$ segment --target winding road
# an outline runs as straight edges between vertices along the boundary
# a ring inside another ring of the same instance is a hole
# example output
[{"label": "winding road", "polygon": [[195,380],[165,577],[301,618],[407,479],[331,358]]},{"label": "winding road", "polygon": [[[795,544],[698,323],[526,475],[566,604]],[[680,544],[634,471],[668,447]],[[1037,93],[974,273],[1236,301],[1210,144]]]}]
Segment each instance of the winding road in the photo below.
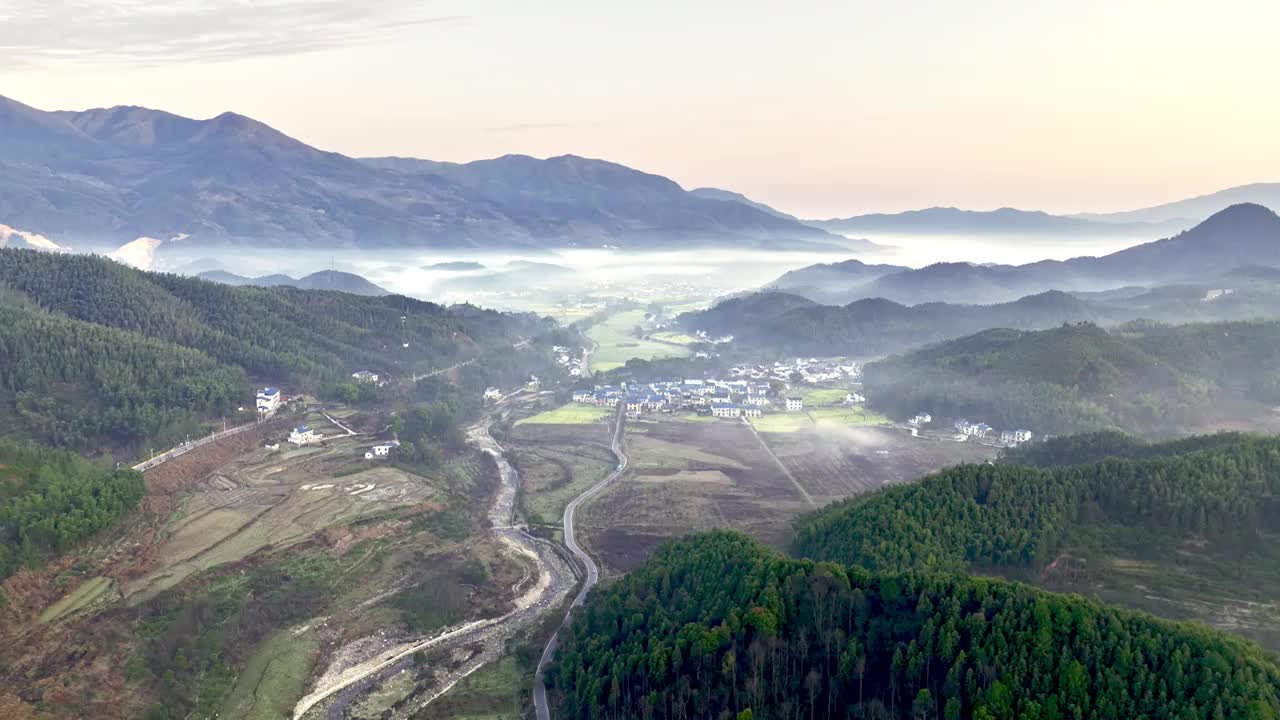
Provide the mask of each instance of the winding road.
[{"label": "winding road", "polygon": [[574,532],[574,520],[576,511],[581,504],[597,494],[622,474],[627,468],[629,460],[623,448],[624,410],[619,406],[611,447],[619,462],[617,468],[606,477],[572,500],[566,507],[563,518],[564,538],[565,544],[586,569],[586,578],[578,594],[575,598],[559,628],[551,637],[540,659],[536,670],[534,684],[534,700],[537,720],[550,720],[550,712],[546,697],[545,670],[555,653],[558,643],[559,632],[570,622],[574,608],[582,604],[589,591],[598,583],[599,569],[592,557],[577,543]]}]

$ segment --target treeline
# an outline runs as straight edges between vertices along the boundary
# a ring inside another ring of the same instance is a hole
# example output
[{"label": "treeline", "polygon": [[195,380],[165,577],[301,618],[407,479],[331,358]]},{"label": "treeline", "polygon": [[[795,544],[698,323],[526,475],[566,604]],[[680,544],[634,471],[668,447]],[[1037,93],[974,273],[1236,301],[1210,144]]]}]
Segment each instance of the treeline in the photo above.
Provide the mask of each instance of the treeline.
[{"label": "treeline", "polygon": [[1009,582],[950,575],[876,574],[860,568],[785,559],[734,533],[712,533],[667,545],[641,567],[618,582],[596,591],[565,632],[551,677],[562,698],[560,717],[688,720],[694,718],[825,718],[1041,720],[1074,718],[1260,720],[1280,715],[1280,668],[1254,645],[1197,626],[1181,625],[1100,604],[1078,596],[1052,594]]},{"label": "treeline", "polygon": [[0,440],[0,579],[7,577],[23,565],[36,566],[51,554],[63,552],[103,529],[137,506],[145,491],[141,474],[129,469],[115,470],[104,464],[90,463],[70,453]]},{"label": "treeline", "polygon": [[1009,464],[1024,465],[1043,468],[1094,463],[1110,458],[1143,459],[1226,447],[1249,440],[1250,436],[1240,433],[1222,433],[1192,436],[1170,441],[1153,443],[1119,431],[1100,431],[1091,433],[1055,437],[1006,449],[1001,454],[1001,461]]},{"label": "treeline", "polygon": [[[973,567],[1036,568],[1052,560],[1075,530],[1105,524],[1242,542],[1255,541],[1260,531],[1280,525],[1280,439],[1233,435],[1218,438],[1200,439],[1127,451],[1138,459],[1112,457],[1095,463],[1042,469],[1018,465],[967,465],[948,469],[913,483],[835,504],[798,521],[794,545],[797,555],[864,566],[874,570],[922,570],[963,571]],[[1094,436],[1112,452],[1118,446],[1113,436]],[[1057,453],[1044,455],[1056,464]]]},{"label": "treeline", "polygon": [[1027,427],[1043,435],[1113,429],[1157,433],[1174,433],[1202,425],[1218,398],[1272,401],[1280,400],[1280,322],[1255,322],[1172,326],[1134,323],[1109,332],[1089,323],[1035,332],[992,330],[870,364],[865,369],[868,403],[891,416],[906,417],[925,408],[936,417],[970,417],[1002,428]]}]

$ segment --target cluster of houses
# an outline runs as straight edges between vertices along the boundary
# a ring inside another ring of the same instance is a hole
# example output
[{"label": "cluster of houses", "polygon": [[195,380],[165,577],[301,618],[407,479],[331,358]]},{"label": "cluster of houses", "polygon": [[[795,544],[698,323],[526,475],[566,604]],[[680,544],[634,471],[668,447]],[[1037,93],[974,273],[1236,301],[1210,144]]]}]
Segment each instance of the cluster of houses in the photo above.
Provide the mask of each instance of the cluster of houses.
[{"label": "cluster of houses", "polygon": [[697,330],[695,333],[695,337],[700,341],[713,344],[723,344],[732,342],[734,339],[734,335],[712,336],[704,330]]},{"label": "cluster of houses", "polygon": [[[953,425],[958,432],[963,435],[980,439],[995,438],[994,429],[984,422],[972,423],[965,419],[960,419]],[[1030,440],[1034,434],[1030,431],[1023,429],[1005,430],[1000,432],[999,437],[1000,442],[1007,445],[1016,445]]]},{"label": "cluster of houses", "polygon": [[770,382],[740,380],[684,379],[643,383],[624,383],[620,385],[598,386],[592,389],[575,391],[572,398],[576,403],[607,407],[624,406],[628,416],[634,418],[646,412],[671,412],[685,410],[721,418],[760,417],[767,408],[779,403],[789,412],[803,411],[803,401],[800,397],[773,398]]},{"label": "cluster of houses", "polygon": [[861,375],[861,368],[857,363],[846,358],[830,358],[826,359],[810,358],[797,358],[790,364],[778,361],[771,364],[753,365],[736,365],[729,370],[731,377],[757,380],[770,379],[790,383],[797,375],[801,383],[812,384],[858,380]]},{"label": "cluster of houses", "polygon": [[581,377],[585,370],[584,366],[586,354],[584,349],[575,350],[566,346],[558,346],[553,346],[553,351],[558,366],[568,372],[571,377]]}]

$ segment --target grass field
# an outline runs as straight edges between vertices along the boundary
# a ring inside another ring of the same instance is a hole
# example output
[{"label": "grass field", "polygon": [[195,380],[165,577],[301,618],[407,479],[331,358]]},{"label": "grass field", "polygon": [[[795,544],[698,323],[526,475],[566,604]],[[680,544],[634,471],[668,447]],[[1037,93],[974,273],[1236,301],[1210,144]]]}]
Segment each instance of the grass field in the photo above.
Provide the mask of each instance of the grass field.
[{"label": "grass field", "polygon": [[591,357],[591,366],[593,371],[605,371],[620,367],[633,358],[648,359],[689,356],[690,350],[676,345],[635,338],[632,333],[635,327],[643,323],[644,310],[630,310],[617,313],[594,325],[587,332],[588,337],[598,345]]},{"label": "grass field", "polygon": [[789,413],[779,413],[767,414],[748,420],[759,432],[775,433],[794,432],[798,430],[812,427],[814,423],[807,413],[800,412],[793,412]]},{"label": "grass field", "polygon": [[588,424],[611,418],[616,412],[615,408],[593,406],[577,403],[571,403],[560,407],[518,420],[515,425],[536,424]]},{"label": "grass field", "polygon": [[113,583],[110,579],[103,577],[96,577],[82,583],[73,591],[43,611],[37,621],[43,623],[53,622],[88,607],[112,595]]},{"label": "grass field", "polygon": [[238,676],[232,690],[224,702],[220,717],[229,720],[286,720],[291,717],[294,704],[304,693],[307,679],[314,665],[319,649],[319,641],[311,631],[297,635],[291,630],[281,630],[258,646]]},{"label": "grass field", "polygon": [[810,429],[818,425],[863,426],[890,425],[889,419],[879,414],[858,405],[850,406],[809,408],[802,412],[779,413],[767,414],[749,420],[759,432],[772,433],[786,433]]},{"label": "grass field", "polygon": [[655,340],[668,343],[672,343],[684,345],[692,345],[699,342],[698,338],[687,334],[679,332],[660,331],[651,334],[650,337]]},{"label": "grass field", "polygon": [[514,720],[521,717],[520,701],[522,684],[525,680],[514,657],[506,656],[497,662],[485,666],[462,680],[448,692],[415,716],[415,720]]},{"label": "grass field", "polygon": [[886,417],[859,405],[852,406],[831,408],[816,408],[809,410],[807,414],[819,425],[826,424],[866,426],[888,425],[891,421]]},{"label": "grass field", "polygon": [[806,391],[802,396],[803,400],[806,405],[819,405],[834,404],[843,402],[849,391],[844,389],[836,388],[817,388]]}]

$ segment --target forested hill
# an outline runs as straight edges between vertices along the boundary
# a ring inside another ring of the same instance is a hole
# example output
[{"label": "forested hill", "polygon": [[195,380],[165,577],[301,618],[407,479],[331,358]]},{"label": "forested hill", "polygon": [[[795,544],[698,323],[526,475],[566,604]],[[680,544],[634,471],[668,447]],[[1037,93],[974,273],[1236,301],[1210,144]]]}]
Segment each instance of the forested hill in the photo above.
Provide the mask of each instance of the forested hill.
[{"label": "forested hill", "polygon": [[1253,645],[1198,626],[1181,625],[1106,606],[1078,596],[1052,594],[1009,582],[950,575],[879,574],[852,567],[784,559],[738,534],[712,533],[665,546],[647,563],[618,582],[595,592],[564,634],[553,676],[563,699],[560,716],[571,718],[833,718],[1043,720],[1051,718],[1147,719],[1235,718],[1260,720],[1280,715],[1280,672],[1274,659]]},{"label": "forested hill", "polygon": [[0,429],[79,449],[96,444],[135,445],[145,438],[162,440],[200,417],[219,416],[252,402],[251,381],[286,385],[292,391],[316,391],[362,368],[399,376],[446,367],[475,358],[496,381],[516,378],[525,372],[523,354],[510,351],[518,338],[534,338],[538,349],[554,330],[550,321],[462,306],[446,307],[397,296],[363,297],[338,292],[227,286],[196,279],[137,271],[102,258],[0,249],[0,310],[7,320],[0,324]]},{"label": "forested hill", "polygon": [[1068,322],[1111,320],[1128,316],[1060,292],[1048,292],[1004,304],[984,306],[937,303],[909,306],[878,298],[856,301],[844,306],[821,305],[794,294],[769,291],[727,300],[709,309],[684,315],[678,321],[690,331],[704,330],[713,335],[734,335],[737,346],[757,351],[809,355],[851,354],[861,357],[875,357],[957,337],[992,327],[1042,329]]},{"label": "forested hill", "polygon": [[1280,322],[1235,322],[1170,326],[1146,323],[1127,325],[1108,331],[1091,324],[1070,325],[1037,332],[994,329],[867,365],[865,376],[869,403],[880,410],[901,418],[925,408],[938,418],[966,417],[980,419],[996,427],[1027,427],[1042,435],[1116,428],[1145,433],[1170,434],[1202,428],[1218,417],[1231,416],[1221,400],[1235,404],[1280,401]]},{"label": "forested hill", "polygon": [[1043,469],[1011,464],[958,466],[925,478],[918,482],[838,503],[805,518],[796,528],[795,551],[802,556],[857,564],[880,570],[963,570],[971,566],[1034,568],[1050,563],[1081,527],[1107,525],[1246,543],[1280,526],[1280,439],[1227,434],[1215,439],[1146,447],[1143,459],[1110,458],[1100,462]]}]

